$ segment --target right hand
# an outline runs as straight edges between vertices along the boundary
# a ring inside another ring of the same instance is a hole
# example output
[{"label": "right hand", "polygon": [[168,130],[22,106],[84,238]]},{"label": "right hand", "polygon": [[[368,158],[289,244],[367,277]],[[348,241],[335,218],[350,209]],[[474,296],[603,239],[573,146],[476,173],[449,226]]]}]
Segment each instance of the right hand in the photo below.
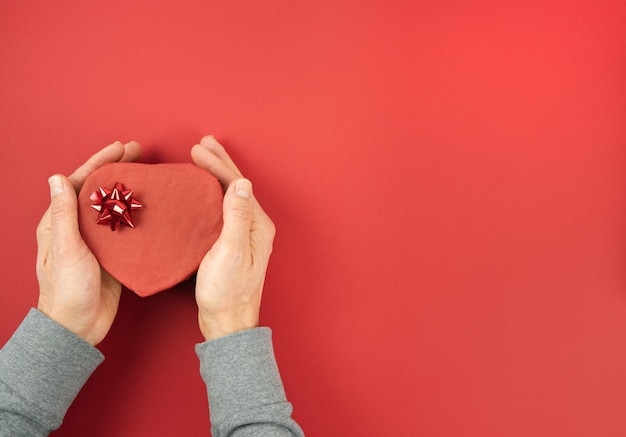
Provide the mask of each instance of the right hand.
[{"label": "right hand", "polygon": [[252,186],[249,180],[245,179],[223,147],[211,136],[205,136],[191,151],[191,156],[196,165],[209,171],[217,178],[226,189],[223,206],[223,228],[220,236],[203,260],[198,270],[196,286],[196,299],[198,306],[198,315],[200,330],[207,341],[212,339],[258,326],[261,300],[266,271],[272,249],[275,227],[252,193]]}]

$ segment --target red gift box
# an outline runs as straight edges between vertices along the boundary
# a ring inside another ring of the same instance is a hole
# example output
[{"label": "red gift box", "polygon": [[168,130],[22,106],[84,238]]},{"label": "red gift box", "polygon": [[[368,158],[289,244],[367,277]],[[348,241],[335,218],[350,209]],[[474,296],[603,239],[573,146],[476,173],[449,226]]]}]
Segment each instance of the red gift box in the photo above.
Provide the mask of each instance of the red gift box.
[{"label": "red gift box", "polygon": [[88,176],[78,196],[79,224],[82,236],[102,267],[125,286],[139,295],[144,297],[165,290],[190,277],[198,268],[200,263],[220,234],[222,226],[222,213],[223,191],[219,182],[212,174],[191,164],[167,164],[113,163],[105,165]]}]

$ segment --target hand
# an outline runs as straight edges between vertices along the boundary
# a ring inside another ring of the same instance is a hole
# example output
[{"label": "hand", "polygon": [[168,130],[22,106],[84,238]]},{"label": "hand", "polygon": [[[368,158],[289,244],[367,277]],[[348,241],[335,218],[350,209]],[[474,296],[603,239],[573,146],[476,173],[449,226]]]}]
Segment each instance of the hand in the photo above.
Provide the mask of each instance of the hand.
[{"label": "hand", "polygon": [[117,312],[121,291],[121,284],[101,268],[96,259],[84,242],[79,231],[76,193],[81,187],[89,174],[105,164],[120,161],[136,161],[141,153],[141,147],[136,141],[124,144],[118,141],[104,148],[94,155],[68,178],[61,175],[54,175],[49,179],[51,198],[51,204],[39,223],[37,230],[38,253],[37,258],[37,274],[40,290],[37,309],[94,346],[104,339],[110,328]]},{"label": "hand", "polygon": [[264,212],[252,193],[252,185],[242,175],[222,146],[211,136],[206,136],[191,151],[192,158],[197,165],[208,170],[215,175],[226,189],[223,207],[223,229],[221,235],[203,260],[198,270],[196,286],[196,299],[199,311],[198,315],[200,328],[207,341],[225,335],[258,326],[262,291],[275,233],[274,224]]}]

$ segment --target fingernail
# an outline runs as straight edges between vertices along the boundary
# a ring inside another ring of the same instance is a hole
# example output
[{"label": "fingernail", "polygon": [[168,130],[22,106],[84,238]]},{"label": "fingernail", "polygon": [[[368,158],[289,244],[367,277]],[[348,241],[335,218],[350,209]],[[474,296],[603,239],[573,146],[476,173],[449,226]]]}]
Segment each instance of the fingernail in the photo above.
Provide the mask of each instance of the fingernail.
[{"label": "fingernail", "polygon": [[49,185],[50,187],[50,191],[51,197],[55,196],[62,193],[63,191],[63,182],[60,177],[56,176],[51,176],[48,180]]},{"label": "fingernail", "polygon": [[235,190],[235,194],[239,197],[247,199],[250,199],[252,191],[252,185],[250,181],[246,179],[239,179],[236,183]]}]

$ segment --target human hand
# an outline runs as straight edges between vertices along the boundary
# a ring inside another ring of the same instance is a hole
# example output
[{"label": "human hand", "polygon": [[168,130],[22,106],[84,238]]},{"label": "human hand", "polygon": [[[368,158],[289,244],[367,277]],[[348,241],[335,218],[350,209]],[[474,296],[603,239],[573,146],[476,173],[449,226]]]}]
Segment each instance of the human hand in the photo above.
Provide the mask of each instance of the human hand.
[{"label": "human hand", "polygon": [[88,175],[105,164],[120,161],[136,161],[141,155],[141,146],[136,142],[122,143],[118,141],[97,152],[70,176],[54,175],[49,179],[51,199],[50,206],[43,216],[37,228],[37,277],[39,282],[40,292],[37,309],[94,346],[102,341],[110,329],[118,308],[122,285],[100,267],[96,259],[84,242],[79,231],[76,193],[82,186]]},{"label": "human hand", "polygon": [[275,233],[274,225],[253,195],[251,182],[244,178],[223,147],[211,136],[205,136],[200,143],[192,148],[191,155],[196,165],[213,173],[226,189],[223,207],[223,228],[220,236],[203,260],[198,271],[196,285],[196,297],[200,330],[207,341],[222,336],[258,326],[262,291]]}]

